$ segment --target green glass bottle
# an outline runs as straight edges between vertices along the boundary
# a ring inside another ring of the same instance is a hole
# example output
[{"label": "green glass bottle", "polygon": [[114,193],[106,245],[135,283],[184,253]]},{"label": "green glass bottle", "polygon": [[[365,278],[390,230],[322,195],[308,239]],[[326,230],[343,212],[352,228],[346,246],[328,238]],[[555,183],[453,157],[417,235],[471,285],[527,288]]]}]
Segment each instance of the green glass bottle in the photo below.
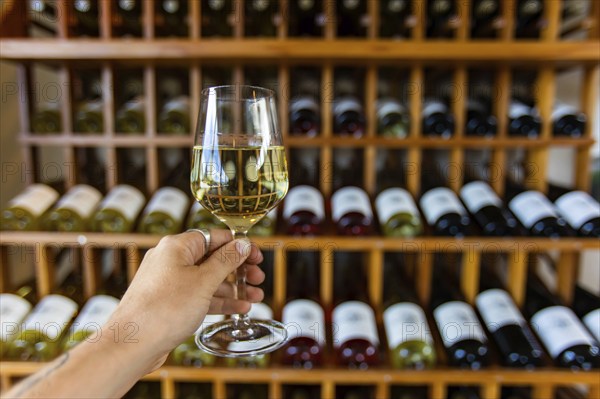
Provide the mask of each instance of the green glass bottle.
[{"label": "green glass bottle", "polygon": [[59,133],[62,129],[62,120],[60,106],[60,102],[50,102],[48,101],[37,105],[35,113],[31,116],[31,127],[33,132],[41,134],[46,134]]},{"label": "green glass bottle", "polygon": [[[74,128],[76,132],[87,133],[102,133],[104,129],[104,120],[103,116],[104,104],[102,96],[102,87],[100,79],[94,79],[83,89],[87,92],[85,98],[77,104],[74,117]],[[85,77],[82,77],[83,81],[85,85]]]},{"label": "green glass bottle", "polygon": [[115,36],[131,36],[138,37],[142,36],[142,0],[119,0],[115,2],[117,6],[115,12],[121,24],[115,27]]},{"label": "green glass bottle", "polygon": [[413,237],[419,235],[422,231],[421,217],[412,197],[408,191],[400,188],[390,188],[381,192],[376,198],[375,205],[378,214],[381,227],[385,236],[398,237]]},{"label": "green glass bottle", "polygon": [[91,0],[76,0],[73,4],[75,16],[78,24],[77,29],[77,34],[80,35],[99,37],[99,17],[98,2]]},{"label": "green glass bottle", "polygon": [[[171,363],[175,365],[197,367],[209,367],[214,366],[216,360],[215,356],[200,349],[195,342],[195,336],[192,336],[174,349],[171,354]],[[207,315],[203,321],[199,330],[203,329],[215,323],[223,320],[224,316],[222,315]]]},{"label": "green glass bottle", "polygon": [[185,215],[189,205],[189,200],[186,194],[177,188],[171,187],[164,187],[155,192],[144,211],[138,229],[141,233],[165,235],[171,234],[175,234],[181,231]]},{"label": "green glass bottle", "polygon": [[274,208],[261,219],[249,230],[248,234],[251,236],[256,236],[263,237],[272,236],[276,230],[277,218],[277,208]]},{"label": "green glass bottle", "polygon": [[406,276],[401,271],[404,265],[394,259],[385,263],[384,271],[384,295],[385,299],[383,317],[388,344],[390,352],[389,357],[393,367],[400,369],[426,369],[434,367],[436,363],[436,355],[431,332],[424,311],[418,303]]},{"label": "green glass bottle", "polygon": [[378,134],[384,137],[399,138],[406,138],[409,133],[409,123],[410,117],[405,106],[395,99],[387,97],[380,99],[376,102],[377,128]]},{"label": "green glass bottle", "polygon": [[166,76],[159,83],[161,90],[165,98],[158,118],[158,132],[176,135],[186,135],[190,133],[190,98],[184,93],[181,80],[176,76]]},{"label": "green glass bottle", "polygon": [[193,206],[192,206],[188,217],[187,228],[190,229],[199,229],[203,228],[208,229],[228,229],[226,225],[218,219],[201,205],[197,202],[194,202]]},{"label": "green glass bottle", "polygon": [[110,317],[119,304],[119,300],[113,297],[105,295],[97,295],[90,298],[85,305],[73,323],[62,345],[63,352],[69,350],[86,339],[95,332],[101,331],[101,327],[110,319]]},{"label": "green glass bottle", "polygon": [[45,297],[41,300],[25,320],[23,328],[14,339],[6,345],[4,356],[5,360],[13,360],[48,361],[52,359],[58,354],[60,347],[59,342],[70,321],[76,313],[78,308],[76,303],[72,300],[61,295],[52,294]]},{"label": "green glass bottle", "polygon": [[0,294],[0,320],[3,320],[0,324],[0,354],[4,353],[7,344],[17,337],[21,324],[30,311],[32,306],[30,302],[18,292],[14,294],[10,293],[4,293]]},{"label": "green glass bottle", "polygon": [[128,185],[118,185],[111,190],[99,206],[97,211],[93,217],[92,224],[93,231],[104,232],[122,233],[132,231],[135,223],[145,203],[145,196],[137,189]]},{"label": "green glass bottle", "polygon": [[51,206],[55,203],[59,196],[58,192],[49,186],[44,184],[32,184],[9,202],[7,208],[3,210],[1,220],[1,226],[2,230],[10,230],[31,231],[40,230],[45,227],[46,215]]},{"label": "green glass bottle", "polygon": [[88,185],[81,184],[73,187],[62,197],[51,211],[48,217],[48,225],[50,230],[67,232],[72,231],[87,231],[89,228],[89,222],[94,211],[101,200],[102,196],[100,192],[94,188]]},{"label": "green glass bottle", "polygon": [[118,132],[130,134],[141,133],[145,132],[145,100],[143,90],[143,83],[141,79],[137,77],[130,77],[125,82],[123,96],[124,101],[116,114],[115,124]]}]

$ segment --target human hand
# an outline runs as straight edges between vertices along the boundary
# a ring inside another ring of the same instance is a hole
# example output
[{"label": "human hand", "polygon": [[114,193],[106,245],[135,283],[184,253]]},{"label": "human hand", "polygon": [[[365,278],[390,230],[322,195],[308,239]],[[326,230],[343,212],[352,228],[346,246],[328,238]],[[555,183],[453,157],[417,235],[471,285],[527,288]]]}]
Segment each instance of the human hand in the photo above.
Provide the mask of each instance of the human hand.
[{"label": "human hand", "polygon": [[[170,351],[186,339],[192,336],[208,313],[217,314],[246,313],[250,308],[250,302],[260,302],[263,298],[262,290],[251,285],[260,284],[264,279],[264,273],[257,265],[263,261],[262,252],[247,240],[232,240],[231,232],[224,230],[211,230],[211,242],[208,251],[204,248],[205,242],[203,236],[197,232],[188,232],[163,238],[156,247],[147,252],[134,278],[109,323],[127,331],[124,335],[129,334],[131,339],[129,344],[142,351],[150,352],[143,354],[153,362],[152,369],[161,365]],[[233,299],[234,285],[223,280],[241,265],[246,265],[247,272],[247,301]]]}]

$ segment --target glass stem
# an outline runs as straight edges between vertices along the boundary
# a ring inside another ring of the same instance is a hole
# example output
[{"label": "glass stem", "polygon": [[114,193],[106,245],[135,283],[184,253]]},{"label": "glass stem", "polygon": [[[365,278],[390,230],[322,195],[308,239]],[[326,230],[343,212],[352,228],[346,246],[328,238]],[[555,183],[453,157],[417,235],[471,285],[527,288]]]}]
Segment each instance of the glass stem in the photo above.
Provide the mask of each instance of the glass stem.
[{"label": "glass stem", "polygon": [[[246,300],[247,296],[246,289],[246,275],[247,271],[245,263],[239,267],[233,273],[235,280],[234,299],[242,300]],[[250,324],[248,314],[233,314],[232,317],[235,325],[235,329],[239,331],[243,331],[248,329]],[[232,230],[234,240],[241,239],[247,239],[247,232]]]}]

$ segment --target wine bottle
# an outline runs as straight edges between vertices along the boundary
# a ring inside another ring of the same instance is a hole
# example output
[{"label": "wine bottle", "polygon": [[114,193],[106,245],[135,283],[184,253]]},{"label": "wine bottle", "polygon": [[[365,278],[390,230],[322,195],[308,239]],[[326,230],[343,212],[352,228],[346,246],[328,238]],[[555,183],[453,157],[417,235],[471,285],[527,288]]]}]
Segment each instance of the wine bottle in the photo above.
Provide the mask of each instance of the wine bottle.
[{"label": "wine bottle", "polygon": [[[211,367],[215,365],[216,357],[213,355],[200,349],[195,342],[195,335],[194,335],[176,347],[172,352],[170,358],[172,364],[181,366],[196,367]],[[224,315],[206,315],[198,332],[217,322],[223,321]]]},{"label": "wine bottle", "polygon": [[142,25],[141,21],[142,15],[142,0],[117,0],[116,15],[118,15],[120,24],[115,27],[115,36],[126,36],[142,37]]},{"label": "wine bottle", "polygon": [[384,0],[380,6],[380,29],[379,36],[385,38],[405,39],[411,37],[411,29],[416,25],[415,17],[412,15],[411,4],[408,0]]},{"label": "wine bottle", "polygon": [[161,80],[161,90],[164,96],[163,105],[159,114],[158,121],[158,126],[159,132],[176,135],[182,135],[189,134],[190,130],[190,103],[189,96],[185,95],[182,87],[182,83],[174,76],[168,76]]},{"label": "wine bottle", "polygon": [[518,0],[516,14],[516,30],[515,34],[516,38],[538,38],[540,35],[540,30],[544,23],[543,19],[544,7],[542,0]]},{"label": "wine bottle", "polygon": [[483,234],[487,236],[507,236],[514,234],[517,223],[516,219],[504,208],[501,200],[490,186],[486,182],[480,181],[473,181],[464,185],[460,191],[460,196],[463,202],[482,230]]},{"label": "wine bottle", "polygon": [[101,192],[88,185],[81,184],[73,187],[59,200],[48,216],[48,225],[50,230],[67,232],[72,231],[88,231],[91,217],[102,198]]},{"label": "wine bottle", "polygon": [[74,13],[77,23],[76,31],[78,36],[86,36],[99,37],[99,14],[97,2],[90,0],[77,0],[73,3]]},{"label": "wine bottle", "polygon": [[86,87],[83,88],[85,92],[85,98],[80,102],[77,105],[74,117],[74,128],[76,132],[87,133],[102,133],[104,129],[104,121],[103,115],[104,105],[102,97],[102,87],[100,79],[93,79],[88,83],[82,75],[82,82]]},{"label": "wine bottle", "polygon": [[465,128],[465,132],[467,136],[491,137],[495,136],[497,131],[497,120],[494,116],[490,114],[489,107],[486,107],[482,101],[473,99],[469,99],[467,102],[467,115]]},{"label": "wine bottle", "polygon": [[324,201],[322,193],[315,188],[307,185],[301,185],[291,188],[288,192],[283,205],[283,218],[286,225],[287,233],[291,235],[318,235],[321,231],[322,226],[325,218]]},{"label": "wine bottle", "polygon": [[1,224],[2,230],[13,230],[30,231],[39,230],[45,227],[44,222],[47,220],[45,215],[59,197],[58,192],[52,188],[44,184],[32,184],[14,198],[8,203],[7,208],[3,210],[2,215]]},{"label": "wine bottle", "polygon": [[287,301],[282,311],[282,321],[286,326],[289,340],[282,350],[282,363],[297,368],[311,369],[322,365],[326,342],[324,312],[320,302],[318,289],[319,285],[318,273],[319,259],[319,252],[288,252],[288,269],[290,276],[287,287]]},{"label": "wine bottle", "polygon": [[367,13],[367,5],[365,0],[344,0],[335,3],[336,11],[337,37],[365,37],[367,32],[367,27],[369,23]]},{"label": "wine bottle", "polygon": [[138,381],[133,387],[130,391],[125,394],[124,399],[162,399],[161,391],[160,382],[142,381]]},{"label": "wine bottle", "polygon": [[334,150],[333,157],[333,178],[332,187],[334,192],[344,187],[358,184],[357,183],[357,177],[360,182],[364,162],[361,150],[354,148],[338,148]]},{"label": "wine bottle", "polygon": [[145,130],[145,100],[143,94],[143,84],[141,79],[134,77],[126,79],[124,87],[123,96],[124,101],[117,111],[115,118],[115,123],[117,131],[121,133],[143,133]]},{"label": "wine bottle", "polygon": [[232,13],[233,9],[233,0],[202,0],[201,7],[202,12],[201,21],[201,37],[231,37],[233,32],[232,26],[234,25],[235,17]]},{"label": "wine bottle", "polygon": [[373,229],[373,215],[370,201],[368,195],[363,189],[351,186],[342,188],[338,190],[333,194],[331,199],[332,219],[336,226],[338,234],[342,235],[353,236],[370,235]]},{"label": "wine bottle", "polygon": [[56,29],[58,14],[57,5],[55,1],[47,0],[29,0],[28,3],[29,3],[27,11],[31,15],[28,15],[32,25],[30,28],[29,36],[54,36],[57,34]]},{"label": "wine bottle", "polygon": [[436,355],[430,329],[424,311],[418,303],[406,276],[399,270],[405,265],[390,262],[386,262],[384,269],[384,306],[383,319],[390,353],[389,356],[392,367],[400,369],[411,369],[420,370],[434,367],[436,362]]},{"label": "wine bottle", "polygon": [[589,237],[600,237],[600,203],[587,193],[583,191],[573,191],[559,197],[555,202],[556,207],[558,211],[564,218],[572,229],[577,232],[580,236]]},{"label": "wine bottle", "polygon": [[381,228],[384,235],[394,237],[413,237],[419,235],[422,231],[422,226],[420,214],[410,193],[404,189],[400,188],[390,188],[383,191],[376,197],[375,204]]},{"label": "wine bottle", "polygon": [[119,304],[119,300],[113,297],[105,295],[95,295],[89,299],[73,323],[62,345],[63,352],[71,349],[88,338],[96,332],[101,333],[102,326],[107,323],[113,313]]},{"label": "wine bottle", "polygon": [[26,318],[22,329],[14,339],[6,345],[4,357],[9,360],[21,360],[46,361],[50,360],[56,356],[60,347],[59,342],[69,323],[77,311],[77,304],[72,300],[61,295],[50,294],[46,296],[38,303],[30,314]]},{"label": "wine bottle", "polygon": [[471,386],[450,386],[448,388],[447,399],[483,399],[480,395],[480,391],[478,388]]},{"label": "wine bottle", "polygon": [[533,399],[531,388],[530,387],[514,386],[504,386],[501,390],[501,399]]},{"label": "wine bottle", "polygon": [[250,0],[245,2],[245,36],[248,37],[274,37],[277,33],[277,27],[279,20],[276,11],[277,3],[273,0]]},{"label": "wine bottle", "polygon": [[575,138],[579,138],[583,136],[585,132],[587,121],[586,115],[580,112],[573,106],[566,104],[567,103],[556,102],[552,111],[551,118],[554,136],[565,136]]},{"label": "wine bottle", "polygon": [[133,230],[135,222],[143,207],[145,202],[145,197],[140,191],[133,187],[128,185],[118,185],[113,188],[103,200],[93,218],[92,225],[94,231],[103,232],[128,232]]},{"label": "wine bottle", "polygon": [[562,14],[559,28],[560,30],[560,37],[564,39],[568,39],[572,36],[576,37],[582,33],[580,32],[589,26],[588,20],[591,10],[592,0],[569,0],[561,3],[562,7]]},{"label": "wine bottle", "polygon": [[466,210],[456,195],[451,189],[444,187],[436,187],[425,192],[420,199],[420,206],[426,221],[433,229],[435,234],[441,236],[463,237],[467,235],[470,224],[470,219]]},{"label": "wine bottle", "polygon": [[449,38],[453,37],[455,28],[453,22],[456,13],[455,2],[452,0],[427,0],[427,38]]},{"label": "wine bottle", "polygon": [[375,399],[374,390],[372,386],[364,385],[336,385],[336,399]]},{"label": "wine bottle", "polygon": [[138,231],[142,233],[164,235],[180,233],[189,204],[189,200],[187,195],[179,189],[172,187],[163,187],[155,192],[145,209],[138,227]]},{"label": "wine bottle", "polygon": [[266,237],[273,236],[276,230],[277,220],[277,208],[275,208],[270,211],[253,226],[251,228],[248,233],[251,236]]},{"label": "wine bottle", "polygon": [[584,288],[581,284],[576,284],[573,302],[573,310],[582,321],[598,342],[600,342],[600,296],[591,292]]},{"label": "wine bottle", "polygon": [[210,384],[194,383],[178,383],[179,388],[180,386],[178,398],[183,399],[212,399],[212,388]]},{"label": "wine bottle", "polygon": [[333,344],[337,363],[341,366],[363,370],[376,365],[380,362],[379,339],[374,312],[368,300],[362,261],[360,256],[347,252],[336,252],[334,260],[334,268],[336,273],[334,292],[336,303],[332,313]]},{"label": "wine bottle", "polygon": [[57,101],[45,101],[45,102],[37,104],[35,113],[31,116],[31,127],[34,133],[47,134],[58,133],[62,130],[61,113],[61,104]]},{"label": "wine bottle", "polygon": [[427,386],[396,385],[392,385],[390,388],[390,399],[418,399],[427,398],[429,394],[429,390]]},{"label": "wine bottle", "polygon": [[293,17],[288,20],[289,32],[288,36],[293,37],[320,37],[323,33],[323,26],[325,22],[325,18],[319,7],[323,3],[313,0],[294,0],[289,2],[289,15]]},{"label": "wine bottle", "polygon": [[537,110],[517,100],[513,99],[509,105],[508,118],[509,116],[509,135],[514,136],[520,136],[530,138],[536,138],[539,136],[541,128],[541,120]]},{"label": "wine bottle", "polygon": [[15,339],[22,326],[21,325],[25,318],[29,313],[32,306],[30,302],[22,296],[18,290],[16,293],[0,293],[0,321],[1,319],[0,328],[0,356],[3,354],[8,343]]},{"label": "wine bottle", "polygon": [[571,233],[564,219],[559,216],[554,206],[541,192],[533,190],[525,191],[524,188],[509,182],[507,185],[507,196],[510,200],[508,204],[509,209],[516,217],[520,223],[532,236],[556,238],[570,235]]},{"label": "wine bottle", "polygon": [[425,99],[422,110],[422,131],[424,135],[436,136],[446,139],[450,138],[454,133],[454,129],[455,125],[454,118],[447,105],[443,101],[435,99]]},{"label": "wine bottle", "polygon": [[[488,365],[489,361],[489,350],[486,336],[473,308],[464,299],[458,288],[456,278],[450,274],[445,264],[436,264],[436,272],[433,276],[431,306],[434,318],[448,356],[448,362],[451,366],[464,368],[479,369]],[[442,254],[437,254],[436,263],[440,262]]]},{"label": "wine bottle", "polygon": [[321,388],[317,385],[286,385],[282,388],[284,393],[283,398],[290,399],[311,399],[320,397],[321,393]]},{"label": "wine bottle", "polygon": [[195,201],[192,207],[188,216],[187,229],[199,229],[203,228],[208,229],[227,229],[227,226],[201,205]]},{"label": "wine bottle", "polygon": [[233,394],[232,399],[268,399],[268,389],[267,385],[247,384],[236,384],[232,390]]},{"label": "wine bottle", "polygon": [[406,138],[409,132],[410,117],[406,108],[398,101],[392,98],[383,98],[378,100],[376,104],[377,126],[377,130],[378,134],[385,137],[402,138]]},{"label": "wine bottle", "polygon": [[585,328],[572,310],[562,305],[561,301],[550,292],[535,273],[531,272],[528,277],[524,307],[526,312],[529,316],[531,325],[557,366],[576,370],[580,369],[587,370],[600,367],[600,349],[599,345]]},{"label": "wine bottle", "polygon": [[[226,365],[229,367],[256,368],[265,368],[269,366],[270,360],[270,353],[265,354],[251,356],[233,357],[226,358]],[[271,307],[265,303],[253,303],[248,315],[250,319],[265,320],[269,320],[273,319],[273,312]],[[228,350],[235,352],[247,351],[248,347],[256,347],[256,341],[241,341],[239,342],[233,342],[229,343]],[[267,293],[265,293],[265,297],[267,297]]]},{"label": "wine bottle", "polygon": [[477,309],[499,351],[503,364],[507,367],[521,367],[530,369],[541,366],[543,361],[543,351],[518,308],[510,296],[503,288],[498,277],[491,269],[491,263],[481,267],[481,279],[480,283],[481,291],[476,297],[475,302]]},{"label": "wine bottle", "polygon": [[171,36],[180,37],[188,37],[188,25],[187,21],[188,15],[188,2],[185,0],[157,0],[155,3],[156,12],[155,17],[156,21],[155,36],[160,37],[167,37]]},{"label": "wine bottle", "polygon": [[499,26],[500,8],[500,2],[497,0],[474,0],[471,4],[471,38],[496,38]]},{"label": "wine bottle", "polygon": [[337,98],[333,107],[333,124],[334,132],[339,135],[358,138],[364,135],[365,131],[365,120],[363,106],[356,96],[347,95]]},{"label": "wine bottle", "polygon": [[320,125],[319,104],[317,99],[313,95],[301,95],[291,100],[289,105],[290,119],[290,128],[291,134],[309,137],[313,137],[318,135],[320,130]]}]

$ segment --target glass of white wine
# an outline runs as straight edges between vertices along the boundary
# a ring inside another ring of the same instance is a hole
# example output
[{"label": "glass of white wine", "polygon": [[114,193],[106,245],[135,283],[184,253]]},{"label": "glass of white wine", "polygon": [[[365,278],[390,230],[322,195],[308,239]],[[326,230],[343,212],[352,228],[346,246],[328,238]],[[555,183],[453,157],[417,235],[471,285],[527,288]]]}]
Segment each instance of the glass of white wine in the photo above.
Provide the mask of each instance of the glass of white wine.
[{"label": "glass of white wine", "polygon": [[[248,230],[278,204],[288,191],[288,176],[286,159],[277,117],[274,92],[260,87],[237,85],[211,87],[202,91],[200,109],[193,151],[191,177],[191,189],[198,202],[230,228],[235,239],[245,238]],[[250,319],[247,315],[237,314],[228,319],[211,325],[201,330],[196,337],[196,342],[201,349],[216,355],[228,357],[252,356],[270,352],[282,346],[288,340],[284,324],[273,320],[262,320]],[[235,275],[235,293],[237,299],[246,299],[246,266],[240,266]]]}]

